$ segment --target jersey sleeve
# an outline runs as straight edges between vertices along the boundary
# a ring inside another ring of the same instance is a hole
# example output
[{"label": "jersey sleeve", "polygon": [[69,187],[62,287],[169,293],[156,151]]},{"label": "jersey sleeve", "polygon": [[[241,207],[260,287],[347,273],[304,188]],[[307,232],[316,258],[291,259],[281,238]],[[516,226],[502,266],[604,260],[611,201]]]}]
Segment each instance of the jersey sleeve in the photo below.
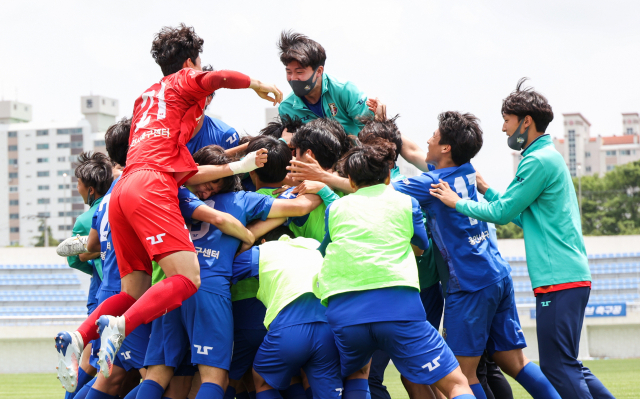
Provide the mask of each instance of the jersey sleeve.
[{"label": "jersey sleeve", "polygon": [[422,211],[419,203],[416,199],[412,197],[411,199],[412,203],[413,225],[414,230],[414,234],[411,240],[412,244],[423,250],[429,249],[429,240],[426,229],[424,224]]},{"label": "jersey sleeve", "polygon": [[92,217],[91,225],[91,229],[95,229],[95,230],[99,231],[98,218],[98,212],[95,212],[93,216]]},{"label": "jersey sleeve", "polygon": [[495,190],[487,197],[488,202],[490,197],[493,201],[486,203],[481,203],[473,201],[458,201],[456,204],[456,210],[464,215],[488,222],[504,225],[515,219],[528,207],[535,201],[545,188],[546,179],[546,175],[544,167],[540,161],[533,157],[525,157],[520,163],[514,179],[503,195],[499,195]]},{"label": "jersey sleeve", "polygon": [[233,127],[227,126],[225,127],[229,128],[223,131],[221,146],[226,150],[227,149],[233,148],[239,145],[239,136],[236,130]]},{"label": "jersey sleeve", "polygon": [[253,246],[252,248],[240,254],[234,259],[232,267],[232,274],[231,283],[234,284],[241,280],[252,277],[259,278],[259,246]]},{"label": "jersey sleeve", "polygon": [[426,208],[433,199],[429,191],[429,190],[434,182],[434,179],[426,174],[422,174],[422,175],[393,182],[392,184],[396,191],[411,196],[417,200],[421,207]]},{"label": "jersey sleeve", "polygon": [[186,223],[193,223],[192,216],[195,209],[202,205],[206,204],[200,200],[189,190],[183,186],[179,188],[178,193],[179,207],[182,215]]},{"label": "jersey sleeve", "polygon": [[202,99],[210,95],[215,91],[221,88],[239,89],[244,88],[248,88],[250,84],[250,77],[238,72],[225,70],[219,71],[204,72],[189,68],[185,68],[180,71],[179,81],[180,93],[183,96],[189,96],[196,100]]},{"label": "jersey sleeve", "polygon": [[351,82],[346,82],[341,93],[341,99],[349,117],[351,118],[360,129],[364,126],[360,119],[362,117],[373,116],[373,113],[371,112],[366,104],[367,96],[362,92]]},{"label": "jersey sleeve", "polygon": [[249,221],[257,219],[266,220],[270,212],[272,206],[275,199],[270,196],[265,195],[251,192],[245,192],[244,198],[245,206],[244,208],[247,216],[247,221]]}]

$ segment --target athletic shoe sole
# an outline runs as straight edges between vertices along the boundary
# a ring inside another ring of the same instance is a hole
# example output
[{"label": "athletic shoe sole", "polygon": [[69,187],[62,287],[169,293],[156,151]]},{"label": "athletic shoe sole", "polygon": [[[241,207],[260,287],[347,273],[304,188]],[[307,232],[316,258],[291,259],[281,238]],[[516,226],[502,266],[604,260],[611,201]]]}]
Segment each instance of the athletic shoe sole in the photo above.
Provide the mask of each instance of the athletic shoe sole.
[{"label": "athletic shoe sole", "polygon": [[82,352],[77,341],[73,335],[74,334],[64,331],[58,334],[55,339],[55,345],[58,355],[57,377],[65,390],[72,393],[75,392],[78,382],[78,370],[80,358]]},{"label": "athletic shoe sole", "polygon": [[98,355],[98,364],[103,375],[106,379],[110,376],[113,368],[113,362],[124,339],[124,334],[120,333],[116,325],[116,318],[112,316],[101,316],[96,323],[101,337],[101,346]]}]

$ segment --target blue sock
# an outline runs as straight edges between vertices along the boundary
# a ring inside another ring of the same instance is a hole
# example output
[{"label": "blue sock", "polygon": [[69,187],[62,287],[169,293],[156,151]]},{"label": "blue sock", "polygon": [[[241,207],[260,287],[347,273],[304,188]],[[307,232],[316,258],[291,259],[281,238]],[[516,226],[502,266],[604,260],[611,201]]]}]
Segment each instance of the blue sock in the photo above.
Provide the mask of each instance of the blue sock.
[{"label": "blue sock", "polygon": [[200,388],[197,394],[196,399],[221,399],[224,397],[225,393],[221,386],[210,382],[206,382],[201,384]]},{"label": "blue sock", "polygon": [[[251,399],[249,393],[250,392],[245,391],[244,392],[238,393],[236,395],[236,399]],[[255,395],[255,392],[254,393]]]},{"label": "blue sock", "polygon": [[561,397],[541,370],[539,366],[532,362],[529,362],[518,374],[516,377],[516,381],[535,399],[545,398],[554,399],[561,399]]},{"label": "blue sock", "polygon": [[139,389],[140,389],[141,385],[139,385],[132,389],[127,396],[123,399],[136,399],[137,394]]},{"label": "blue sock", "polygon": [[87,383],[75,394],[74,399],[85,399],[92,387],[96,380],[95,376],[94,378]]},{"label": "blue sock", "polygon": [[343,395],[343,399],[365,399],[370,398],[368,379],[351,379],[345,381],[344,386]]},{"label": "blue sock", "polygon": [[464,395],[459,395],[451,399],[474,399],[475,397],[473,395],[469,394],[462,394]]},{"label": "blue sock", "polygon": [[227,390],[226,390],[224,395],[224,399],[234,399],[236,395],[236,390],[230,385],[228,385]]},{"label": "blue sock", "polygon": [[256,396],[257,399],[281,399],[282,397],[277,389],[270,389],[265,391],[257,393]]},{"label": "blue sock", "polygon": [[86,399],[116,399],[118,395],[109,395],[98,390],[92,387],[86,397]]},{"label": "blue sock", "polygon": [[253,391],[249,391],[248,394],[250,399],[257,399],[257,395],[255,390]]},{"label": "blue sock", "polygon": [[160,385],[156,382],[151,380],[145,380],[140,384],[140,388],[136,397],[136,398],[145,399],[161,399],[164,393],[165,389]]},{"label": "blue sock", "polygon": [[481,399],[487,399],[485,392],[480,383],[478,383],[476,384],[470,385],[470,387],[472,391],[476,398]]},{"label": "blue sock", "polygon": [[310,387],[305,390],[305,394],[307,399],[313,399],[313,395],[312,388]]},{"label": "blue sock", "polygon": [[297,383],[289,386],[286,390],[287,399],[306,399],[306,395],[302,383]]}]

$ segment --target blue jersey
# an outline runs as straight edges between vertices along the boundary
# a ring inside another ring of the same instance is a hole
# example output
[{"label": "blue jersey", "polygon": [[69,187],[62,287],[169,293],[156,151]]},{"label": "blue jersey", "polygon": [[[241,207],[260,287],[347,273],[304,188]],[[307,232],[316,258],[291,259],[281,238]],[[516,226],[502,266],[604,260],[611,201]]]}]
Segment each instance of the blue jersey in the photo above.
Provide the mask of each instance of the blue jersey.
[{"label": "blue jersey", "polygon": [[226,149],[232,148],[237,146],[239,142],[239,136],[235,129],[226,124],[222,121],[205,115],[203,125],[196,135],[189,140],[186,145],[191,154],[195,153],[200,149],[209,145],[218,145]]},{"label": "blue jersey", "polygon": [[448,267],[449,272],[448,293],[461,291],[474,292],[498,282],[511,272],[510,266],[502,258],[495,243],[490,238],[489,228],[486,222],[470,218],[445,205],[437,198],[430,195],[431,184],[437,184],[440,179],[445,181],[465,200],[477,201],[476,172],[470,162],[460,166],[433,170],[415,177],[392,183],[396,190],[416,198],[427,215],[428,227]]},{"label": "blue jersey", "polygon": [[[196,249],[201,270],[201,289],[231,298],[229,281],[232,277],[232,266],[236,252],[240,244],[240,240],[222,233],[218,228],[207,223],[191,219],[191,215],[195,209],[194,202],[179,192],[180,207],[186,222],[191,225],[189,229],[193,243]],[[244,225],[253,220],[257,219],[266,220],[274,200],[270,196],[249,192],[240,191],[218,194],[204,200],[205,204],[215,209],[232,215]]]},{"label": "blue jersey", "polygon": [[104,196],[98,208],[93,216],[92,223],[92,228],[98,232],[101,248],[101,252],[100,256],[102,261],[103,269],[103,279],[101,289],[107,291],[115,291],[119,292],[121,289],[121,280],[119,271],[117,265],[116,257],[111,236],[110,225],[108,221],[108,211],[111,192],[121,177],[117,177],[113,182],[110,188]]}]

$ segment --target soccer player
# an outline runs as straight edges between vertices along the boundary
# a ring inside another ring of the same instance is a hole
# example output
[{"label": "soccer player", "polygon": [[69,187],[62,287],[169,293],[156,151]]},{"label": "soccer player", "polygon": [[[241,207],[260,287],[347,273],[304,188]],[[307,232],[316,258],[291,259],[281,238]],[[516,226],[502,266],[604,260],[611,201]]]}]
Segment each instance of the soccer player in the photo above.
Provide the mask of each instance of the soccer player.
[{"label": "soccer player", "polygon": [[[95,325],[101,315],[115,315],[102,318],[100,363],[103,371],[109,372],[122,339],[138,326],[149,322],[178,306],[197,291],[200,281],[197,257],[178,207],[177,188],[184,183],[193,184],[255,169],[255,154],[241,161],[219,167],[211,166],[198,168],[185,145],[203,114],[206,97],[219,88],[253,88],[260,97],[276,103],[281,102],[281,93],[274,85],[267,85],[240,73],[231,71],[201,72],[200,54],[203,42],[190,27],[181,25],[175,28],[165,27],[156,36],[152,46],[152,55],[163,71],[164,78],[144,92],[135,102],[127,166],[118,184],[113,191],[109,207],[112,236],[123,285],[122,292],[104,301],[80,327],[77,332],[64,334],[64,345],[58,349],[60,361],[75,382],[78,369],[73,360],[89,340],[97,338]],[[156,285],[139,301],[149,288],[151,281],[151,260],[156,260],[168,277]],[[258,159],[258,167],[266,160]]]},{"label": "soccer player", "polygon": [[396,190],[416,198],[427,215],[429,228],[448,267],[447,298],[445,303],[444,334],[447,343],[459,361],[463,372],[469,381],[476,397],[486,398],[476,374],[478,363],[486,348],[498,365],[508,374],[514,378],[535,398],[559,398],[558,394],[537,366],[525,357],[522,351],[526,344],[517,313],[509,265],[502,258],[494,241],[490,237],[486,222],[464,216],[450,209],[430,194],[431,184],[440,181],[448,181],[464,199],[477,202],[475,169],[469,162],[479,151],[482,146],[482,132],[474,115],[449,111],[439,115],[439,126],[428,142],[429,146],[426,161],[437,169],[413,178],[393,183]]},{"label": "soccer player", "polygon": [[[198,365],[202,383],[197,398],[223,398],[226,387],[233,343],[233,318],[230,288],[233,260],[240,242],[237,238],[225,235],[208,223],[195,222],[189,215],[190,210],[202,204],[182,195],[189,191],[183,189],[180,194],[181,206],[186,222],[191,225],[190,234],[197,251],[200,265],[201,288],[181,306],[154,323],[151,342],[144,363],[149,366],[147,378],[138,392],[138,398],[161,398],[175,367],[191,347],[191,362]],[[240,179],[236,176],[229,176],[214,182],[215,188],[209,192],[197,190],[196,194],[208,205],[236,217],[244,224],[255,219],[295,216],[307,213],[320,204],[316,196],[301,196],[293,200],[275,200],[269,196],[241,191]],[[230,162],[220,146],[206,146],[194,154],[194,161],[201,165],[220,165]],[[162,329],[162,334],[156,334],[156,328]],[[160,337],[163,341],[154,341],[154,337]]]},{"label": "soccer player", "polygon": [[[281,115],[275,120],[267,124],[267,126],[260,131],[259,135],[272,137],[276,139],[282,138],[289,146],[294,133],[303,125],[303,124],[299,118],[295,117],[290,117],[287,115]],[[292,148],[292,152],[295,153],[295,148]]]},{"label": "soccer player", "polygon": [[[503,102],[501,111],[504,120],[503,131],[507,134],[509,147],[522,153],[523,157],[518,166],[515,177],[503,195],[493,189],[481,178],[477,179],[478,191],[484,194],[488,203],[466,201],[451,191],[447,184],[436,181],[431,194],[467,217],[503,225],[512,222],[522,227],[525,232],[525,246],[529,273],[536,298],[538,349],[541,369],[563,398],[609,398],[613,397],[600,381],[577,359],[579,344],[585,309],[590,293],[591,277],[582,235],[580,215],[574,187],[569,171],[561,154],[556,151],[549,135],[544,133],[553,118],[553,111],[546,98],[531,88],[523,87],[525,79],[521,79],[516,88]],[[560,209],[564,211],[562,217],[557,216]]]},{"label": "soccer player", "polygon": [[278,45],[280,52],[280,60],[285,66],[287,80],[293,90],[285,99],[279,107],[279,114],[298,118],[304,123],[320,118],[332,118],[338,121],[344,128],[347,134],[357,136],[362,127],[359,118],[373,114],[366,103],[368,98],[351,82],[343,83],[323,72],[326,59],[325,49],[317,42],[304,35],[290,31],[282,31]]},{"label": "soccer player", "polygon": [[416,200],[395,191],[390,187],[389,167],[395,158],[395,145],[379,139],[376,145],[359,147],[350,150],[343,160],[343,168],[355,192],[332,203],[326,212],[327,233],[321,247],[324,257],[324,263],[318,276],[317,289],[323,304],[327,307],[326,316],[333,331],[340,356],[342,378],[346,378],[343,395],[346,399],[367,397],[368,393],[368,367],[372,354],[380,348],[390,355],[399,371],[412,382],[427,385],[434,384],[450,398],[469,398],[473,396],[453,354],[434,328],[428,323],[419,296],[418,272],[411,243],[422,249],[428,248],[428,240],[422,219],[422,213]]}]

